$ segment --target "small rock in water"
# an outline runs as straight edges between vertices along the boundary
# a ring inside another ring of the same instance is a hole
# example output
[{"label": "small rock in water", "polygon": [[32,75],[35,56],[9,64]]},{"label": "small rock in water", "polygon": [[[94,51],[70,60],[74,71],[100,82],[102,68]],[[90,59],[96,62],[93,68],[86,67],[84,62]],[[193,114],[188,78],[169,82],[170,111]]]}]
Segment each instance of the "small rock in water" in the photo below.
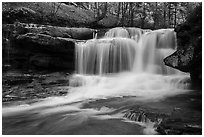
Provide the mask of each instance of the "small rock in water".
[{"label": "small rock in water", "polygon": [[159,113],[152,112],[146,111],[142,109],[138,108],[140,109],[132,110],[128,111],[124,116],[124,117],[134,121],[148,123],[154,122],[156,127],[158,125],[159,125],[164,118],[168,117],[168,115]]},{"label": "small rock in water", "polygon": [[7,95],[4,97],[11,98],[17,98],[19,96],[11,95]]}]

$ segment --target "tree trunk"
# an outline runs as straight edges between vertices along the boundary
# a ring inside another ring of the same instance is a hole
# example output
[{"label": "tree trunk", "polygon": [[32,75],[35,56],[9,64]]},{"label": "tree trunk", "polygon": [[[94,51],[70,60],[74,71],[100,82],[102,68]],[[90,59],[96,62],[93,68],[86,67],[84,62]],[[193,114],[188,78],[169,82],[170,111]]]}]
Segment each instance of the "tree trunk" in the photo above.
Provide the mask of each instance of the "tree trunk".
[{"label": "tree trunk", "polygon": [[124,15],[124,27],[125,25],[125,21],[126,23],[128,19],[128,15],[126,15],[126,13],[128,9],[128,2],[125,2],[125,6]]},{"label": "tree trunk", "polygon": [[95,7],[98,7],[97,12],[97,16],[95,20],[91,23],[89,23],[93,26],[97,26],[99,21],[106,17],[106,12],[107,14],[108,5],[106,1],[104,4],[104,7],[103,7],[101,15],[100,14],[99,6],[96,2],[95,5]]},{"label": "tree trunk", "polygon": [[98,15],[98,11],[97,2],[94,2],[95,8],[94,12],[95,10],[94,15],[95,19]]},{"label": "tree trunk", "polygon": [[121,6],[121,2],[118,2],[118,6],[117,15],[117,21],[116,21],[114,26],[118,26],[120,22],[120,14]]},{"label": "tree trunk", "polygon": [[118,2],[118,9],[117,18],[119,19],[120,12],[121,2]]},{"label": "tree trunk", "polygon": [[155,2],[155,9],[154,13],[155,11],[154,18],[154,23],[153,28],[155,29],[156,28],[156,24],[158,20],[157,19],[157,2]]},{"label": "tree trunk", "polygon": [[166,27],[166,3],[164,3],[163,8],[164,11],[163,16],[164,20],[163,21],[163,25],[165,29]]},{"label": "tree trunk", "polygon": [[144,11],[146,11],[146,7],[144,3],[143,8],[143,10],[141,20],[141,28],[144,28],[144,24],[146,16],[146,12]]},{"label": "tree trunk", "polygon": [[171,27],[171,3],[169,1],[168,6],[168,18],[169,16],[168,23],[169,27]]},{"label": "tree trunk", "polygon": [[131,25],[133,28],[134,15],[133,3],[131,1],[130,5],[131,17]]},{"label": "tree trunk", "polygon": [[175,7],[174,18],[174,29],[176,27],[177,23],[177,14],[176,16],[177,12],[177,3],[175,3]]},{"label": "tree trunk", "polygon": [[123,27],[124,23],[124,2],[120,3],[123,5],[121,5],[122,13],[121,24]]}]

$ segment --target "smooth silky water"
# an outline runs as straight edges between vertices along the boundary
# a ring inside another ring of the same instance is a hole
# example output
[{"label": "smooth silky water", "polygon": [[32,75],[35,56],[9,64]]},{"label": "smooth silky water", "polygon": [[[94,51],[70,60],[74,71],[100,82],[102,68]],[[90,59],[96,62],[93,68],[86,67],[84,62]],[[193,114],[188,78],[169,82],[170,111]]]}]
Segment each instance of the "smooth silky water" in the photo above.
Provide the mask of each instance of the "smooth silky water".
[{"label": "smooth silky water", "polygon": [[[108,31],[102,39],[94,39],[84,42],[76,44],[76,73],[72,75],[69,81],[70,88],[67,95],[62,97],[51,97],[44,99],[32,104],[24,104],[16,106],[3,107],[2,111],[3,119],[7,118],[12,121],[17,121],[14,134],[156,134],[152,123],[140,123],[131,121],[124,118],[124,114],[130,106],[134,106],[134,103],[138,101],[142,103],[151,102],[156,102],[175,95],[187,93],[189,90],[188,85],[183,82],[183,80],[189,78],[189,75],[168,67],[163,64],[163,59],[174,52],[177,46],[175,32],[170,29],[165,29],[153,31],[134,28],[113,28]],[[22,119],[24,119],[24,123],[23,125]]]}]

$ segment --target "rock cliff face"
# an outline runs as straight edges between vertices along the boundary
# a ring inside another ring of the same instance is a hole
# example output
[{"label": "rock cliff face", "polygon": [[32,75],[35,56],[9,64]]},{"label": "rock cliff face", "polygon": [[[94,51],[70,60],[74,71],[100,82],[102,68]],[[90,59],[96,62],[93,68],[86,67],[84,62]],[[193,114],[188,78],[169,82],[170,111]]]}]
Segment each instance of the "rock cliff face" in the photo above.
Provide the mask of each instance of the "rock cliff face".
[{"label": "rock cliff face", "polygon": [[179,25],[175,30],[177,33],[178,49],[176,52],[169,56],[164,59],[164,61],[166,65],[182,71],[185,72],[189,72],[191,77],[191,79],[194,85],[198,86],[202,86],[202,5],[199,5],[199,6],[195,8],[194,12],[188,15],[187,21],[183,24]]},{"label": "rock cliff face", "polygon": [[53,37],[48,35],[31,33],[26,33],[28,34],[19,34],[15,36],[9,41],[10,40],[5,40],[5,44],[3,45],[8,48],[3,48],[3,60],[8,59],[2,64],[7,63],[12,67],[22,69],[38,69],[55,70],[64,69],[68,71],[73,71],[74,69],[74,65],[75,41],[72,39],[67,38]]},{"label": "rock cliff face", "polygon": [[75,28],[61,27],[46,25],[35,24],[31,23],[30,24],[24,23],[16,22],[13,24],[3,24],[2,28],[3,40],[3,70],[7,70],[9,66],[9,68],[29,69],[52,70],[65,70],[71,72],[73,72],[75,68],[75,42],[77,41],[91,39],[94,37],[96,30],[87,28]]},{"label": "rock cliff face", "polygon": [[16,50],[21,55],[17,55],[25,58],[24,59],[24,60],[28,66],[43,68],[54,69],[58,68],[59,69],[67,69],[74,70],[74,54],[75,44],[74,40],[66,38],[66,39],[59,38],[46,35],[42,34],[26,33],[28,34],[19,35],[13,39],[12,44]]},{"label": "rock cliff face", "polygon": [[35,33],[48,35],[54,37],[70,38],[80,40],[84,40],[91,39],[93,38],[93,34],[97,31],[96,30],[88,28],[77,28],[71,27],[73,28],[65,27],[61,27],[46,25],[35,24],[29,23],[30,24],[24,23],[16,22],[13,24],[3,24],[3,28],[2,26],[3,32],[10,31],[8,32],[13,32],[17,34]]},{"label": "rock cliff face", "polygon": [[71,72],[73,72],[75,68],[75,42],[81,40],[92,39],[94,34],[95,30],[87,28],[75,28],[59,27],[43,25],[33,24],[28,24],[18,22],[14,24],[4,24],[3,27],[3,70],[7,70],[8,67],[13,68],[26,69],[26,70],[30,69],[51,70],[55,70],[57,71],[62,69]]}]

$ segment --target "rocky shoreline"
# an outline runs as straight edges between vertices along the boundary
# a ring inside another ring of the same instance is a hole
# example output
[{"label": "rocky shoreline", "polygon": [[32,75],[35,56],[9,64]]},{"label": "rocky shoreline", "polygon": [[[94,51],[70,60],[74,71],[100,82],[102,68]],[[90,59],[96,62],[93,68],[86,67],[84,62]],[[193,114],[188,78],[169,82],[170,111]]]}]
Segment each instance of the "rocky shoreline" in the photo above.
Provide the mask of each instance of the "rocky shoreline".
[{"label": "rocky shoreline", "polygon": [[37,74],[29,73],[13,72],[12,71],[3,74],[3,79],[2,84],[3,82],[2,91],[2,100],[3,104],[8,104],[17,101],[23,101],[35,99],[45,98],[53,96],[62,96],[66,95],[68,91],[69,79],[69,73],[63,72],[57,72],[45,74]]}]

